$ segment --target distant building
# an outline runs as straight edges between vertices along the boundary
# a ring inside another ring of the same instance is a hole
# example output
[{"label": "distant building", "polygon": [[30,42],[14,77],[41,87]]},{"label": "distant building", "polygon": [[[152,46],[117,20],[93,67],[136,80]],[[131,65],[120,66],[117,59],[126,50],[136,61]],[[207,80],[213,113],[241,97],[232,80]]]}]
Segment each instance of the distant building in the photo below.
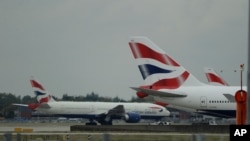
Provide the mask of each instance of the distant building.
[{"label": "distant building", "polygon": [[18,116],[16,117],[20,119],[28,120],[32,118],[32,110],[31,110],[27,107],[19,106],[17,111],[14,113]]}]

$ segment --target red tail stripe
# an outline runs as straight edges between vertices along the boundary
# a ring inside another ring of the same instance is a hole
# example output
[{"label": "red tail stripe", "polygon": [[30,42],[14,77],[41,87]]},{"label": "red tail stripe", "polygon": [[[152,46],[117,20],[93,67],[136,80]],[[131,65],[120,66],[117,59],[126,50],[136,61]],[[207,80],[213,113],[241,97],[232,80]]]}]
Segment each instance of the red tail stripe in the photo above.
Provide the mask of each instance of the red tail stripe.
[{"label": "red tail stripe", "polygon": [[38,88],[42,90],[45,90],[42,85],[37,82],[34,80],[30,80],[32,87]]},{"label": "red tail stripe", "polygon": [[151,85],[147,86],[141,86],[141,88],[146,88],[155,90],[162,89],[176,89],[180,87],[187,79],[189,77],[189,73],[186,71],[182,73],[179,77],[168,79],[163,79],[158,81],[154,83],[150,86]]},{"label": "red tail stripe", "polygon": [[[178,66],[180,65],[171,58],[167,55],[165,54],[161,54],[157,52],[156,52],[150,48],[143,44],[139,43],[132,43],[130,42],[129,44],[131,49],[134,56],[134,58],[150,58],[156,60],[165,64],[174,66]],[[137,54],[137,51],[139,51],[139,54]]]},{"label": "red tail stripe", "polygon": [[39,101],[39,103],[46,103],[50,100],[51,96],[47,96],[49,97],[41,98]]},{"label": "red tail stripe", "polygon": [[32,104],[28,104],[28,108],[32,110],[34,110],[41,105],[39,104],[41,103],[30,103]]},{"label": "red tail stripe", "polygon": [[208,73],[206,73],[206,75],[209,80],[209,82],[215,82],[225,85],[229,85],[225,82],[220,78],[214,74]]},{"label": "red tail stripe", "polygon": [[[159,89],[164,88],[171,89],[175,89],[179,87],[184,83],[187,78],[188,78],[189,74],[186,70],[183,74],[178,77],[169,79],[164,79],[160,80],[153,84],[153,89]],[[179,81],[182,80],[184,81]]]}]

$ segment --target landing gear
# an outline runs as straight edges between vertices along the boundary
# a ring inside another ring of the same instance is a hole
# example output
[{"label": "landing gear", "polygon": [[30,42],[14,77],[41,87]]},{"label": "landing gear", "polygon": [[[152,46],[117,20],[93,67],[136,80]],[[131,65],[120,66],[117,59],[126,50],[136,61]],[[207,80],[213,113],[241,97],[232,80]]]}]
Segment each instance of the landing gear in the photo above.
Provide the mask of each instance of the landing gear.
[{"label": "landing gear", "polygon": [[107,121],[102,119],[100,120],[96,119],[98,120],[94,120],[90,119],[89,122],[86,122],[85,125],[98,125],[99,122],[101,125],[112,125],[112,120]]}]

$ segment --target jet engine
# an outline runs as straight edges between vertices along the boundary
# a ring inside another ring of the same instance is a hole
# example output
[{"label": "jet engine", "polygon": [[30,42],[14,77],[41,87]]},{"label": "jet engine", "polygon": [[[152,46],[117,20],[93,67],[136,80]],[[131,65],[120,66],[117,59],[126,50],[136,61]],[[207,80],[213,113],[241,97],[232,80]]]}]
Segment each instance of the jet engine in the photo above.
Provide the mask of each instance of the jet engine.
[{"label": "jet engine", "polygon": [[127,123],[135,123],[139,122],[141,118],[139,114],[131,112],[132,113],[126,113],[124,119]]}]

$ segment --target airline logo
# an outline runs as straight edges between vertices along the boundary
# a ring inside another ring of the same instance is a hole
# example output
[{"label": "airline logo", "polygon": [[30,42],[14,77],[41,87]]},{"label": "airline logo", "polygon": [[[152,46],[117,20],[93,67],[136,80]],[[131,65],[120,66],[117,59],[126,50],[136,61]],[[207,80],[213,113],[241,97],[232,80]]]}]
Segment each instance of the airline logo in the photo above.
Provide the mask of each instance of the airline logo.
[{"label": "airline logo", "polygon": [[159,107],[148,107],[152,109],[156,109],[160,112],[163,112],[163,109]]},{"label": "airline logo", "polygon": [[34,80],[30,80],[32,86],[35,90],[34,91],[37,97],[38,96],[45,95],[46,94],[45,90],[41,84]]},{"label": "airline logo", "polygon": [[168,56],[169,55],[159,53],[153,50],[145,45],[141,43],[136,43],[132,41],[132,42],[129,43],[130,46],[133,54],[136,59],[139,58],[150,58],[154,60],[156,60],[164,64],[174,66],[178,66],[180,65]]},{"label": "airline logo", "polygon": [[147,107],[150,109],[152,109],[152,110],[138,111],[132,111],[139,114],[150,114],[154,115],[158,113],[158,112],[162,112],[165,110],[163,108],[155,106],[151,107]]},{"label": "airline logo", "polygon": [[206,73],[208,80],[209,78],[209,82],[221,83],[219,84],[224,85],[226,85],[224,86],[229,85],[221,79],[221,78],[214,74],[210,73]]},{"label": "airline logo", "polygon": [[186,71],[182,69],[180,65],[170,57],[164,53],[160,53],[159,51],[155,51],[153,47],[149,48],[146,44],[138,42],[132,41],[128,43],[130,47],[134,57],[137,60],[146,60],[142,62],[144,63],[138,65],[139,69],[144,80],[147,79],[152,76],[153,77],[157,76],[158,79],[153,82],[152,83],[141,87],[148,87],[155,90],[162,89],[162,88],[167,89],[175,89],[179,87],[186,81],[189,76],[189,72]]},{"label": "airline logo", "polygon": [[206,68],[206,76],[209,82],[218,83],[222,85],[228,86],[227,82],[226,82],[213,70],[209,68]]},{"label": "airline logo", "polygon": [[34,90],[34,92],[37,97],[39,103],[44,103],[48,102],[51,98],[51,96],[47,94],[43,86],[38,82],[34,80],[30,80],[32,86]]},{"label": "airline logo", "polygon": [[149,76],[154,74],[161,73],[169,73],[173,72],[172,70],[168,70],[160,68],[156,66],[149,64],[142,64],[144,65],[140,65],[138,66],[144,80]]},{"label": "airline logo", "polygon": [[46,97],[42,98],[37,102],[42,103],[47,103],[51,98],[51,96],[49,95]]}]

